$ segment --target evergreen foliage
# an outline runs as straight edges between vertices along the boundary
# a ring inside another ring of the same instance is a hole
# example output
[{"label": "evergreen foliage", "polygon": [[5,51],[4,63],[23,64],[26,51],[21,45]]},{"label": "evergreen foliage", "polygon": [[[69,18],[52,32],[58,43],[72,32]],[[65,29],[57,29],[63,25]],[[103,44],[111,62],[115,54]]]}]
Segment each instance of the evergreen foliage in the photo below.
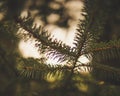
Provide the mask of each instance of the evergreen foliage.
[{"label": "evergreen foliage", "polygon": [[[5,2],[1,0],[2,6],[0,6],[2,8],[1,13],[3,10],[7,10],[5,13],[5,17],[0,24],[0,31],[2,35],[0,38],[0,69],[3,70],[0,75],[2,78],[2,72],[6,72],[5,74],[7,75],[3,81],[8,80],[6,78],[11,77],[11,84],[6,84],[0,92],[1,96],[8,96],[7,91],[3,91],[14,84],[13,89],[18,88],[15,93],[9,93],[15,96],[54,96],[52,95],[59,96],[115,96],[119,96],[120,74],[120,61],[119,63],[120,55],[120,38],[113,39],[109,40],[109,38],[102,40],[106,30],[105,27],[109,17],[111,10],[113,7],[112,5],[113,1],[111,0],[107,2],[98,0],[84,0],[84,7],[82,11],[82,15],[84,16],[84,20],[79,20],[74,39],[74,47],[69,46],[62,41],[53,38],[46,30],[46,29],[40,26],[39,28],[34,25],[33,27],[33,19],[31,15],[27,18],[22,19],[19,17],[25,1],[17,0],[19,1],[13,0],[6,0]],[[17,50],[17,46],[19,39],[16,34],[18,29],[21,29],[21,31],[25,31],[28,33],[23,34],[23,38],[34,38],[36,42],[35,46],[38,48],[40,54],[44,56],[38,59],[30,58],[23,58]],[[40,12],[41,14],[43,13],[43,20],[47,23],[45,15],[50,13],[46,8],[50,8],[46,5],[43,4],[50,1],[45,0],[40,7],[36,6],[37,9],[44,8],[48,12]],[[47,58],[56,59],[58,60],[59,65],[53,65],[47,64]],[[83,64],[79,59],[83,54],[90,62],[86,63],[88,64]],[[38,87],[37,91],[29,88],[31,86],[34,88]],[[113,4],[117,4],[120,0],[116,0]],[[30,9],[34,9],[34,2]],[[98,6],[96,6],[100,4],[104,7]],[[61,10],[53,10],[56,12]],[[82,70],[87,71],[82,73]],[[24,77],[19,79],[19,76]],[[62,24],[59,21],[58,24]],[[17,6],[12,6],[15,4]],[[11,45],[11,47],[8,46]],[[55,0],[50,0],[53,1]],[[62,20],[65,21],[67,20]]]}]

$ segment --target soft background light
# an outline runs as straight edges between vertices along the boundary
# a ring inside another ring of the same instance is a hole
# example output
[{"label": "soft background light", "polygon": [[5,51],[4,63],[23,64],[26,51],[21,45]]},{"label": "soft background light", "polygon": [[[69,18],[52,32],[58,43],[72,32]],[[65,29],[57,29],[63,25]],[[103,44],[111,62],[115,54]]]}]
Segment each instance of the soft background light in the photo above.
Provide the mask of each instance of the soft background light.
[{"label": "soft background light", "polygon": [[[45,29],[49,31],[48,32],[52,35],[50,36],[54,36],[54,38],[58,38],[57,39],[62,41],[68,45],[72,47],[74,47],[73,42],[77,26],[78,20],[79,19],[83,19],[83,17],[81,15],[81,10],[83,6],[83,3],[81,1],[77,0],[73,1],[71,1],[64,4],[66,11],[67,9],[68,15],[72,17],[73,18],[69,20],[69,26],[68,28],[64,28],[56,25],[55,23],[59,20],[60,20],[60,16],[58,15],[53,13],[53,14],[48,15],[47,20],[50,23],[46,25],[45,24]],[[40,58],[40,55],[38,51],[36,50],[38,49],[34,47],[35,41],[33,40],[29,40],[25,42],[24,40],[21,40],[19,44],[19,48],[21,53],[22,53],[23,57],[27,58],[29,57]],[[36,17],[35,20],[35,24],[37,24],[37,27],[41,25],[44,26],[44,21],[43,23],[40,19],[40,17]],[[78,59],[83,63],[87,63],[90,61],[84,56],[82,56]],[[49,59],[48,58],[47,63],[54,64],[59,64],[59,61],[58,63],[56,58],[56,60],[50,59]],[[60,6],[58,4],[54,3],[50,3],[50,7],[59,8]],[[27,13],[28,14],[26,10],[24,10],[21,15],[22,18],[27,17]],[[38,11],[33,11],[33,17],[37,12]],[[59,1],[64,3],[64,0],[61,1]]]}]

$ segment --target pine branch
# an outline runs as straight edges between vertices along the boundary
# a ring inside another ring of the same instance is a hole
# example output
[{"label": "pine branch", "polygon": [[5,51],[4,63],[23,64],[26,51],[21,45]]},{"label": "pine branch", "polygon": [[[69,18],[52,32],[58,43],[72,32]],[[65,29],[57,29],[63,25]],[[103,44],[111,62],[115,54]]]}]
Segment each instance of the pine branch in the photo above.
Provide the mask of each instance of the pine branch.
[{"label": "pine branch", "polygon": [[[74,60],[73,61],[73,66],[71,70],[70,74],[67,79],[66,81],[72,80],[71,79],[73,75],[74,71],[74,69],[75,69],[79,58],[87,47],[89,46],[89,42],[90,44],[92,40],[92,36],[90,32],[90,27],[91,29],[92,24],[94,21],[94,17],[89,15],[88,12],[88,7],[86,6],[82,9],[84,10],[82,15],[86,18],[83,20],[82,19],[80,23],[79,21],[77,32],[78,31],[76,34],[75,38],[74,39],[74,44],[76,47],[77,51],[76,52],[76,56]],[[65,86],[67,86],[69,83],[70,82],[66,82]],[[88,1],[87,2],[86,0],[85,5],[87,5]]]},{"label": "pine branch", "polygon": [[[76,57],[76,49],[75,48],[71,48],[71,47],[65,44],[61,41],[56,40],[58,39],[53,40],[53,38],[51,38],[49,34],[46,34],[49,32],[45,31],[42,27],[37,28],[39,29],[33,28],[32,28],[28,26],[27,25],[24,21],[23,23],[20,19],[18,20],[17,21],[21,28],[22,28],[32,35],[37,41],[38,42],[39,42],[45,46],[46,46],[46,50],[51,52],[49,52],[50,54],[48,55],[52,54],[57,56],[55,57],[57,57],[61,56],[62,58],[62,59],[66,57],[69,57],[67,58],[71,57],[74,58],[72,57]],[[62,54],[64,55],[61,55]]]},{"label": "pine branch", "polygon": [[[78,26],[77,32],[75,37],[74,40],[74,45],[78,48],[76,49],[80,49],[82,53],[83,52],[84,52],[85,49],[88,49],[89,45],[97,40],[99,35],[98,32],[101,33],[103,25],[103,23],[100,23],[105,21],[99,21],[99,19],[97,19],[98,17],[96,19],[96,15],[95,15],[97,11],[94,11],[93,14],[90,10],[95,6],[92,6],[91,2],[93,1],[85,0],[84,2],[84,6],[85,6],[82,11],[82,14],[84,18],[84,20],[80,20]],[[100,16],[102,17],[101,14]],[[79,55],[79,52],[78,53]]]},{"label": "pine branch", "polygon": [[[119,54],[120,50],[119,52],[120,46],[120,39],[118,40],[111,40],[110,42],[104,43],[106,42],[97,43],[93,43],[90,47],[89,49],[85,50],[83,54],[95,53],[99,53],[105,51],[109,51],[109,52],[113,50],[116,50]],[[106,55],[107,55],[107,54],[106,53]]]},{"label": "pine branch", "polygon": [[81,15],[83,15],[85,19],[84,20],[80,20],[80,22],[79,22],[77,31],[78,31],[76,34],[75,38],[74,39],[74,45],[75,45],[77,50],[77,54],[74,61],[72,70],[71,71],[71,75],[68,77],[71,78],[75,68],[76,68],[76,65],[78,61],[78,59],[82,54],[84,51],[89,45],[90,42],[91,44],[92,40],[92,36],[90,32],[90,27],[91,29],[92,24],[94,21],[94,17],[89,15],[87,3],[89,2],[87,1],[85,2],[83,3],[85,3],[85,7],[83,9],[83,14]]},{"label": "pine branch", "polygon": [[[22,28],[26,31],[33,37],[36,39],[40,46],[39,46],[42,50],[45,49],[48,53],[48,55],[54,58],[60,57],[63,61],[67,60],[69,61],[71,60],[72,67],[60,66],[55,67],[46,65],[41,63],[40,64],[36,63],[38,64],[27,65],[29,66],[23,65],[20,70],[21,70],[22,73],[20,74],[23,74],[29,77],[29,76],[33,77],[37,77],[39,75],[34,75],[36,74],[45,75],[45,73],[52,72],[59,70],[69,70],[70,73],[67,78],[65,86],[67,86],[71,80],[73,75],[74,75],[74,69],[78,67],[85,67],[90,68],[88,67],[99,69],[103,71],[111,72],[115,74],[120,74],[120,70],[111,66],[102,64],[98,64],[93,61],[91,62],[94,64],[89,64],[83,65],[85,64],[77,65],[79,57],[82,55],[87,54],[91,54],[91,53],[97,56],[100,56],[100,60],[102,58],[106,59],[107,58],[112,58],[119,55],[120,55],[120,42],[111,41],[110,43],[98,43],[100,44],[93,43],[97,41],[98,37],[98,32],[102,33],[103,23],[105,22],[100,19],[102,15],[100,14],[99,18],[96,18],[95,12],[96,14],[97,10],[94,11],[92,15],[92,12],[90,10],[93,8],[92,5],[88,4],[91,2],[88,0],[86,0],[85,5],[85,6],[83,9],[83,15],[85,18],[85,19],[80,21],[78,25],[78,27],[76,35],[74,39],[74,42],[75,48],[70,48],[72,47],[68,46],[61,41],[53,40],[47,32],[41,27],[40,26],[37,30],[35,27],[33,29],[31,26],[27,26],[27,23],[20,20],[17,20],[17,21],[21,28]],[[42,45],[46,47],[43,48],[41,47]],[[117,52],[117,55],[116,54]]]},{"label": "pine branch", "polygon": [[116,73],[120,75],[120,69],[116,68],[106,65],[99,64],[94,62],[91,62],[95,64],[83,64],[75,66],[77,67],[90,67],[91,69],[94,68],[101,69],[101,71],[105,70],[106,71]]},{"label": "pine branch", "polygon": [[[87,23],[88,20],[87,19],[89,18],[86,16],[86,19],[82,21],[82,23],[78,25],[79,29],[77,29],[78,32],[76,33],[75,39],[74,39],[75,41],[74,41],[74,44],[77,48],[78,49],[78,55],[80,55],[86,49],[87,46],[89,46],[89,43],[91,43],[92,40],[92,35],[90,34],[90,32],[89,32],[89,28],[91,26],[91,23],[92,23],[92,19],[90,23]],[[88,42],[90,42],[88,43]]]},{"label": "pine branch", "polygon": [[65,65],[64,66],[56,65],[51,65],[47,64],[46,66],[45,61],[44,63],[42,59],[42,62],[40,59],[38,60],[31,58],[26,59],[22,58],[19,58],[18,63],[19,63],[17,67],[18,70],[20,74],[21,75],[25,77],[32,78],[39,78],[37,79],[41,78],[45,78],[44,77],[48,75],[46,74],[56,74],[56,72],[60,72],[64,73],[66,71],[71,69],[72,68]]},{"label": "pine branch", "polygon": [[[79,22],[77,31],[74,41],[74,43],[77,48],[78,49],[82,48],[81,50],[81,54],[82,54],[86,53],[84,51],[89,49],[93,44],[95,42],[100,39],[99,38],[99,36],[104,32],[103,28],[104,30],[104,26],[106,19],[105,15],[106,17],[106,15],[104,11],[101,12],[103,13],[99,12],[98,11],[97,9],[101,10],[102,9],[98,7],[100,6],[93,5],[96,4],[94,3],[99,4],[99,1],[93,0],[94,1],[85,0],[84,3],[84,7],[82,11],[82,14],[84,18],[84,20],[80,20],[80,22]],[[83,45],[85,46],[82,46]],[[78,53],[79,55],[79,52]]]}]

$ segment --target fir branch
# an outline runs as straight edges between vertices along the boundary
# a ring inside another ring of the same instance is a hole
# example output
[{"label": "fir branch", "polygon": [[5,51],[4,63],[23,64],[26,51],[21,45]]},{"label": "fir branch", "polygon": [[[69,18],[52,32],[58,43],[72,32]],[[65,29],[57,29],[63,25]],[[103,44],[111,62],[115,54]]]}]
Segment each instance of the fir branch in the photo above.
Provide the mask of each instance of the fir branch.
[{"label": "fir branch", "polygon": [[65,66],[55,65],[51,65],[47,64],[46,66],[45,61],[44,63],[42,59],[42,62],[40,59],[38,60],[31,58],[26,59],[22,58],[18,58],[20,59],[18,60],[19,64],[18,63],[17,68],[20,74],[21,75],[25,77],[32,78],[43,78],[48,75],[46,74],[55,74],[57,72],[63,72],[64,73],[66,71],[71,69],[71,67],[64,65]]},{"label": "fir branch", "polygon": [[93,16],[89,16],[88,7],[87,5],[88,1],[86,1],[85,4],[86,5],[83,9],[83,14],[81,15],[83,15],[85,19],[83,20],[79,20],[82,22],[79,22],[77,31],[78,31],[76,34],[75,38],[74,39],[74,44],[77,48],[76,47],[77,51],[77,55],[74,61],[72,70],[71,71],[71,76],[69,77],[71,77],[73,73],[75,68],[76,68],[76,66],[78,59],[82,54],[86,48],[86,47],[90,45],[87,44],[91,43],[92,38],[91,40],[92,36],[89,30],[90,30],[91,27],[94,20]]},{"label": "fir branch", "polygon": [[120,52],[119,48],[120,50],[120,39],[118,40],[111,40],[110,42],[104,43],[106,42],[97,43],[93,43],[88,50],[85,50],[83,54],[95,53],[99,52],[98,53],[105,51],[109,51],[109,52],[113,50],[113,51],[116,50],[119,54]]},{"label": "fir branch", "polygon": [[75,66],[78,67],[90,67],[91,69],[94,68],[101,69],[101,71],[105,70],[106,71],[116,73],[120,75],[120,69],[116,68],[106,65],[99,64],[95,62],[91,62],[95,64],[82,64]]},{"label": "fir branch", "polygon": [[[77,49],[81,49],[81,54],[82,54],[86,53],[84,51],[88,49],[89,49],[89,48],[92,44],[92,43],[96,42],[99,38],[100,34],[103,33],[103,27],[105,23],[105,21],[103,17],[106,17],[103,15],[105,15],[103,11],[103,13],[96,11],[98,10],[93,8],[96,7],[94,8],[98,7],[96,5],[92,5],[94,4],[93,2],[99,3],[98,1],[92,0],[94,1],[85,0],[84,3],[84,7],[82,11],[82,14],[84,18],[84,20],[80,20],[78,26],[77,32],[76,35],[74,39],[74,43],[77,48]],[[96,19],[96,15],[97,13],[97,17]],[[79,51],[78,54],[80,53]],[[94,11],[91,11],[92,10]]]},{"label": "fir branch", "polygon": [[[95,23],[95,18],[94,14],[91,14],[89,10],[93,7],[88,4],[91,3],[87,0],[84,2],[85,6],[84,8],[83,6],[82,15],[84,16],[84,20],[80,20],[78,26],[78,27],[75,38],[74,39],[74,44],[77,48],[78,49],[78,53],[77,54],[79,55],[83,53],[84,51],[84,50],[88,49],[90,44],[94,42],[97,38],[98,31],[100,31],[100,30],[98,27],[94,28],[92,27],[96,27],[92,25]],[[99,27],[101,26],[102,27],[101,23],[100,25],[99,23]]]},{"label": "fir branch", "polygon": [[[75,69],[79,58],[82,54],[84,50],[85,50],[89,43],[87,42],[91,42],[92,39],[91,38],[92,35],[91,35],[90,31],[89,31],[91,27],[94,20],[95,19],[91,16],[89,16],[87,6],[86,6],[83,8],[84,12],[83,13],[85,14],[83,14],[85,18],[83,21],[82,19],[80,23],[79,21],[77,32],[78,31],[76,34],[75,38],[74,39],[74,45],[75,45],[77,50],[75,59],[73,61],[73,66],[69,75],[66,81],[71,80],[72,76],[73,76],[74,70]],[[66,82],[65,86],[67,86],[69,83],[70,82]],[[86,2],[85,5],[87,2],[86,0]]]},{"label": "fir branch", "polygon": [[[20,26],[21,27],[29,33],[31,34],[29,35],[31,35],[38,41],[36,42],[41,42],[41,44],[45,45],[48,50],[48,51],[52,51],[51,54],[52,52],[57,54],[53,54],[56,55],[63,54],[64,56],[62,57],[67,57],[65,56],[70,57],[71,56],[72,57],[76,57],[76,49],[75,48],[71,48],[71,47],[65,44],[61,41],[60,40],[58,41],[57,39],[53,40],[53,38],[51,38],[49,34],[46,34],[49,32],[45,31],[42,27],[37,28],[39,29],[32,28],[28,26],[25,25],[28,25],[24,22],[21,22],[23,21],[19,19],[18,21],[17,19],[17,21]],[[39,32],[40,31],[42,32]]]}]

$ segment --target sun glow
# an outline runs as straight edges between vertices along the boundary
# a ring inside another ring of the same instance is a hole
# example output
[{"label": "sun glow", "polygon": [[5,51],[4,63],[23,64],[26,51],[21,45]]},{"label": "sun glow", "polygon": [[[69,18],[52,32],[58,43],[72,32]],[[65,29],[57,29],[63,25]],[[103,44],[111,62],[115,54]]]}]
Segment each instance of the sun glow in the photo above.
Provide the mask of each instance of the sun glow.
[{"label": "sun glow", "polygon": [[[83,5],[82,3],[78,1],[76,2],[77,1],[73,2],[75,1],[72,1],[68,2],[65,6],[67,7],[64,7],[68,10],[68,14],[73,17],[72,18],[68,23],[69,27],[68,29],[61,27],[60,27],[54,24],[59,20],[60,20],[60,16],[56,14],[52,14],[47,17],[47,20],[49,24],[47,25],[45,25],[45,29],[50,31],[51,36],[54,36],[54,39],[57,38],[57,40],[61,40],[64,43],[72,47],[75,47],[73,43],[74,38],[76,30],[76,26],[78,22],[78,19],[83,19],[83,18],[80,14],[81,8],[82,10]],[[30,57],[39,58],[41,57],[40,53],[39,53],[37,48],[35,47],[35,43],[34,39],[31,40],[31,39],[25,42],[23,41],[25,40],[21,40],[19,44],[19,48],[21,53],[22,53],[23,57],[27,58]],[[80,56],[78,60],[82,63],[86,64],[90,62],[83,54],[82,56]],[[41,25],[44,26],[44,23],[39,19],[42,17],[36,17],[35,20],[35,24],[37,24],[37,27]],[[47,58],[49,59],[46,62],[49,64],[59,64],[58,60],[56,59]],[[28,15],[27,11],[25,9],[21,15],[22,18],[29,16]],[[32,13],[34,14],[32,15],[35,15],[37,11],[36,11]],[[76,6],[77,5],[79,6]]]},{"label": "sun glow", "polygon": [[[28,41],[21,40],[19,44],[19,48],[21,52],[23,55],[23,57],[28,58],[29,57],[40,58],[41,57],[39,52],[38,51],[38,50],[35,46],[35,41],[33,38],[32,40],[28,40]],[[57,39],[62,41],[68,45],[72,47],[74,46],[72,42],[73,40],[74,39],[70,39],[75,37],[74,36],[72,33],[73,32],[71,29],[71,32],[67,32],[70,34],[67,34],[68,35],[66,38],[66,34],[65,30],[64,29],[56,28],[58,27],[54,28],[52,36],[53,34],[55,39],[56,37]],[[80,56],[78,60],[82,63],[86,64],[90,61],[83,55],[81,56]],[[54,59],[48,58],[47,62],[46,60],[47,64],[58,64],[59,65],[58,59]]]},{"label": "sun glow", "polygon": [[[19,45],[19,49],[22,54],[24,58],[32,57],[36,58],[40,58],[41,57],[39,52],[38,51],[38,50],[35,46],[35,40],[34,39],[30,39],[26,41],[22,40],[20,41]],[[54,36],[54,39],[57,38],[57,40],[60,40],[67,44],[67,45],[72,46],[73,46],[72,40],[73,42],[72,38],[75,38],[72,36],[75,36],[70,34],[72,33],[70,32],[67,33],[71,33],[67,35],[69,36],[66,37],[66,30],[62,28],[56,27],[56,26],[52,28],[51,26],[47,26],[45,27],[49,29],[49,27],[52,29],[50,29],[52,32],[52,34],[50,35]],[[54,59],[48,58],[47,63],[50,64],[59,64],[58,59]]]},{"label": "sun glow", "polygon": [[25,56],[25,58],[30,57],[39,58],[40,56],[39,52],[37,51],[34,45],[35,41],[34,43],[34,39],[33,41],[26,41],[26,42],[23,40],[21,40],[19,44],[19,48],[24,58]]}]

